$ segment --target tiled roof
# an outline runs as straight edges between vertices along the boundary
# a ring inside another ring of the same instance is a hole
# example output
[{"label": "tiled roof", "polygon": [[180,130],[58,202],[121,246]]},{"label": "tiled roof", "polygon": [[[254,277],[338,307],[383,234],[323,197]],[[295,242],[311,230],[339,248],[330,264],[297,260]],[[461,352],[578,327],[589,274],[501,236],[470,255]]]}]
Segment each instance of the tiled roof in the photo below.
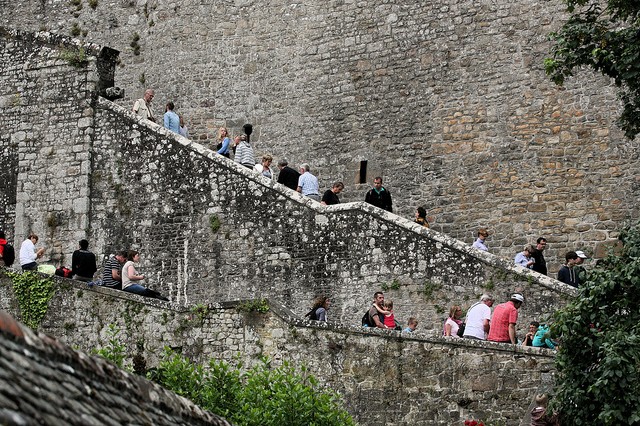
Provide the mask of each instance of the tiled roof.
[{"label": "tiled roof", "polygon": [[0,425],[83,425],[231,425],[227,421],[198,407],[190,401],[171,392],[137,375],[125,372],[102,358],[90,356],[82,352],[76,351],[48,336],[34,334],[32,330],[16,321],[6,312],[0,311]]}]

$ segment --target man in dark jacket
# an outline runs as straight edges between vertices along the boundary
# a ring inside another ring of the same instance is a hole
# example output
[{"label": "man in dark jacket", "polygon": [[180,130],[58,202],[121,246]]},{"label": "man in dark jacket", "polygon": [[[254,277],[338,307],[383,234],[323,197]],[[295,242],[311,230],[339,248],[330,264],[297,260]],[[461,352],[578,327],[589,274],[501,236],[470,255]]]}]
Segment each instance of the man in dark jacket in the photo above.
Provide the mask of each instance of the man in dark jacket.
[{"label": "man in dark jacket", "polygon": [[73,279],[88,282],[92,281],[94,273],[97,271],[95,254],[87,250],[89,243],[85,238],[79,242],[80,249],[73,252],[72,257],[72,267]]},{"label": "man in dark jacket", "polygon": [[286,159],[283,159],[278,162],[278,167],[280,171],[278,177],[277,182],[282,184],[287,187],[295,191],[297,189],[300,173],[290,167],[288,167],[288,163]]},{"label": "man in dark jacket", "polygon": [[561,267],[558,272],[558,280],[562,282],[570,285],[577,288],[578,286],[578,281],[576,272],[574,268],[578,258],[578,256],[575,251],[570,251],[565,254],[566,264]]},{"label": "man in dark jacket", "polygon": [[531,268],[532,270],[547,276],[547,270],[546,261],[544,257],[543,252],[545,249],[547,243],[545,238],[539,237],[537,240],[536,248],[531,254],[531,255],[535,262]]},{"label": "man in dark jacket", "polygon": [[389,191],[385,189],[382,185],[382,177],[376,177],[374,180],[374,187],[368,191],[365,197],[365,202],[366,202],[382,209],[392,212],[392,200]]}]

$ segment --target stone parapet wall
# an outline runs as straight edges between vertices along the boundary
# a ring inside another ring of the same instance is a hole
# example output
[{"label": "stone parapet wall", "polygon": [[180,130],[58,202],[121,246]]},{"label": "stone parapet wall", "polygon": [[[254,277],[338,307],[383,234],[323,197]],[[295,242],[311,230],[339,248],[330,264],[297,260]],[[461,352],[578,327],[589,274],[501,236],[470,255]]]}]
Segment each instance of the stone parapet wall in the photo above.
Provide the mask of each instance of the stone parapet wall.
[{"label": "stone parapet wall", "polygon": [[[227,125],[233,134],[240,132],[244,122],[254,123],[256,156],[270,151],[276,158],[287,157],[294,166],[308,160],[325,188],[338,179],[346,182],[343,201],[361,201],[372,177],[380,174],[393,195],[398,213],[411,218],[416,205],[426,205],[434,229],[471,244],[479,227],[487,227],[492,234],[488,243],[493,253],[509,258],[541,234],[549,239],[548,257],[552,273],[557,270],[568,250],[582,249],[600,257],[606,244],[626,222],[639,219],[638,147],[624,139],[614,123],[620,106],[610,81],[583,71],[563,89],[555,87],[544,74],[543,61],[550,48],[547,33],[558,29],[565,17],[561,2],[461,1],[393,3],[381,0],[290,3],[281,1],[177,2],[162,0],[116,1],[99,0],[91,7],[84,3],[18,0],[0,12],[3,24],[33,30],[45,29],[65,35],[72,34],[122,51],[115,83],[127,90],[123,104],[128,108],[147,86],[156,88],[155,110],[158,115],[167,101],[174,101],[190,127],[193,139],[211,145],[218,126]],[[367,161],[366,184],[359,181],[362,161]]]},{"label": "stone parapet wall", "polygon": [[[114,324],[121,330],[118,336],[132,355],[142,351],[149,368],[156,366],[164,346],[171,347],[200,363],[213,358],[234,363],[238,355],[247,368],[264,356],[269,357],[276,366],[287,360],[299,368],[304,365],[324,384],[342,394],[349,410],[362,425],[462,425],[464,419],[479,418],[507,425],[519,425],[534,394],[552,386],[554,378],[553,355],[551,351],[493,343],[443,339],[419,331],[410,336],[394,332],[364,332],[361,328],[333,322],[323,326],[304,321],[278,302],[270,302],[269,312],[261,313],[247,309],[248,303],[216,303],[196,306],[189,309],[112,290],[97,288],[55,277],[56,291],[40,330],[84,351],[107,345],[109,325]],[[10,281],[6,275],[0,272],[0,308],[16,315],[18,310]]]},{"label": "stone parapet wall", "polygon": [[375,291],[384,290],[395,302],[396,314],[402,322],[410,316],[418,317],[424,328],[438,329],[453,303],[467,308],[484,292],[494,293],[499,303],[505,300],[515,291],[521,291],[528,300],[522,316],[527,320],[545,318],[574,293],[570,287],[468,246],[456,240],[364,203],[357,203],[326,207],[263,177],[199,145],[139,118],[113,103],[100,99],[97,104],[92,177],[91,212],[91,238],[98,255],[105,255],[121,247],[131,247],[142,251],[141,271],[148,277],[148,282],[180,304],[243,298],[266,297],[282,301],[299,313],[305,313],[313,297],[324,294],[333,298],[335,318],[347,323],[358,323]]},{"label": "stone parapet wall", "polygon": [[3,179],[0,184],[0,225],[17,249],[30,232],[40,235],[40,244],[47,247],[46,257],[56,262],[70,264],[70,257],[64,257],[69,247],[76,247],[78,240],[85,237],[89,228],[90,160],[92,148],[94,104],[99,92],[113,85],[113,76],[117,52],[107,48],[62,37],[54,34],[40,33],[36,34],[0,28],[0,58],[3,64],[3,71],[0,75],[0,112],[3,118],[0,146],[2,153],[0,168]]}]

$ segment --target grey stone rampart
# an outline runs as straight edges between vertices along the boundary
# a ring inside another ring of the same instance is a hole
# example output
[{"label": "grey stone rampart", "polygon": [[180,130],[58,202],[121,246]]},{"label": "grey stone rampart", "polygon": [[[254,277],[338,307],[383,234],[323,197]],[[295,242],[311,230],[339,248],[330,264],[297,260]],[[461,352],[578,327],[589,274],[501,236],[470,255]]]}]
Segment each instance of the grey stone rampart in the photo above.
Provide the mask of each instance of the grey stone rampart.
[{"label": "grey stone rampart", "polygon": [[[308,161],[319,176],[323,190],[338,179],[346,183],[342,201],[361,201],[373,176],[382,175],[401,216],[412,217],[416,205],[426,205],[433,228],[471,245],[479,227],[490,229],[490,251],[508,259],[540,235],[549,238],[547,257],[552,275],[557,270],[568,250],[582,249],[599,256],[625,223],[639,219],[640,187],[637,182],[639,154],[637,145],[626,140],[614,124],[621,107],[612,82],[582,70],[562,88],[555,87],[544,73],[543,60],[550,52],[549,32],[557,30],[567,16],[560,1],[446,0],[437,3],[339,0],[299,2],[249,0],[232,2],[205,0],[196,3],[161,0],[98,0],[92,8],[85,2],[17,0],[0,12],[1,23],[17,28],[76,35],[122,52],[115,84],[126,89],[126,109],[148,87],[156,88],[155,111],[159,116],[167,101],[173,101],[187,122],[193,139],[211,147],[218,126],[226,124],[235,135],[247,121],[255,124],[253,139],[257,156],[269,151],[277,159],[287,157],[294,166]],[[367,161],[366,183],[360,183],[360,166]]]},{"label": "grey stone rampart", "polygon": [[[120,330],[118,339],[124,343],[130,356],[142,353],[149,368],[156,366],[164,346],[171,347],[198,362],[206,362],[212,358],[233,363],[239,358],[247,368],[258,362],[260,357],[268,357],[275,366],[287,360],[298,368],[304,365],[324,384],[343,395],[349,410],[362,425],[461,425],[464,419],[477,418],[510,426],[519,424],[532,397],[542,389],[548,389],[554,381],[553,352],[542,349],[516,347],[504,344],[445,339],[420,330],[411,335],[390,331],[371,331],[332,320],[325,325],[303,320],[295,313],[276,301],[269,301],[269,312],[261,313],[251,308],[253,301],[202,304],[188,308],[97,287],[89,288],[84,284],[55,277],[56,291],[40,330],[84,351],[107,345],[109,325],[114,323]],[[5,273],[0,273],[0,308],[18,315],[11,284]]]},{"label": "grey stone rampart", "polygon": [[0,206],[0,226],[7,230],[9,240],[15,243],[16,249],[31,231],[41,236],[40,244],[47,247],[47,257],[53,261],[70,264],[70,257],[64,258],[64,252],[70,247],[76,247],[79,239],[86,237],[89,227],[89,207],[91,158],[93,134],[94,103],[99,93],[112,85],[117,53],[111,49],[47,33],[28,33],[0,28],[1,45],[0,49],[3,71],[0,75],[0,113],[3,117],[0,145],[2,152],[2,176]]},{"label": "grey stone rampart", "polygon": [[104,99],[97,101],[91,205],[92,240],[98,253],[105,255],[121,247],[132,247],[142,252],[141,270],[149,277],[148,282],[180,304],[258,297],[276,298],[302,314],[315,296],[325,294],[333,299],[335,316],[344,322],[357,323],[376,291],[383,290],[395,301],[396,312],[401,321],[414,315],[428,328],[437,329],[451,304],[471,305],[483,292],[493,293],[501,303],[515,291],[524,292],[528,307],[522,311],[526,320],[545,317],[574,293],[570,287],[512,264],[491,254],[479,251],[431,229],[425,229],[405,219],[363,203],[353,203],[326,207],[265,178],[191,141],[159,127]]}]

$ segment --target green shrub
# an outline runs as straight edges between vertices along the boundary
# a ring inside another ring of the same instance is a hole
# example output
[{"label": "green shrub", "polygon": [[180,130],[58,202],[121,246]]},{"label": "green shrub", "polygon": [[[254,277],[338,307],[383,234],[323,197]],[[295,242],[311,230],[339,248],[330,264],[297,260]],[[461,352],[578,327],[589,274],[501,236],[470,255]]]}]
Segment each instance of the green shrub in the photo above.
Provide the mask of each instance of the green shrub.
[{"label": "green shrub", "polygon": [[19,304],[21,321],[34,330],[38,328],[47,312],[49,303],[55,292],[54,283],[50,278],[46,278],[35,272],[27,272],[19,273],[7,272],[7,275],[11,278],[15,294]]},{"label": "green shrub", "polygon": [[561,345],[556,358],[556,367],[558,371],[555,405],[567,424],[585,425],[589,424],[608,425],[640,425],[640,309],[640,225],[621,231],[620,240],[624,243],[621,255],[610,254],[599,266],[591,271],[586,282],[580,286],[578,296],[567,306],[556,313],[552,333],[561,335]]},{"label": "green shrub", "polygon": [[303,425],[311,424],[322,425],[356,425],[353,420],[343,407],[338,394],[320,387],[316,379],[304,369],[298,371],[286,363],[279,367],[274,367],[266,360],[247,371],[241,371],[241,364],[233,368],[223,361],[211,360],[206,369],[165,348],[164,357],[157,370],[150,373],[149,377],[165,387],[191,400],[201,407],[226,418],[233,423],[242,426],[254,425],[258,426]]},{"label": "green shrub", "polygon": [[126,348],[120,341],[118,337],[120,330],[115,324],[109,324],[107,332],[108,342],[106,346],[102,348],[93,350],[92,354],[100,356],[112,362],[119,367],[123,368],[124,361],[126,357]]}]

